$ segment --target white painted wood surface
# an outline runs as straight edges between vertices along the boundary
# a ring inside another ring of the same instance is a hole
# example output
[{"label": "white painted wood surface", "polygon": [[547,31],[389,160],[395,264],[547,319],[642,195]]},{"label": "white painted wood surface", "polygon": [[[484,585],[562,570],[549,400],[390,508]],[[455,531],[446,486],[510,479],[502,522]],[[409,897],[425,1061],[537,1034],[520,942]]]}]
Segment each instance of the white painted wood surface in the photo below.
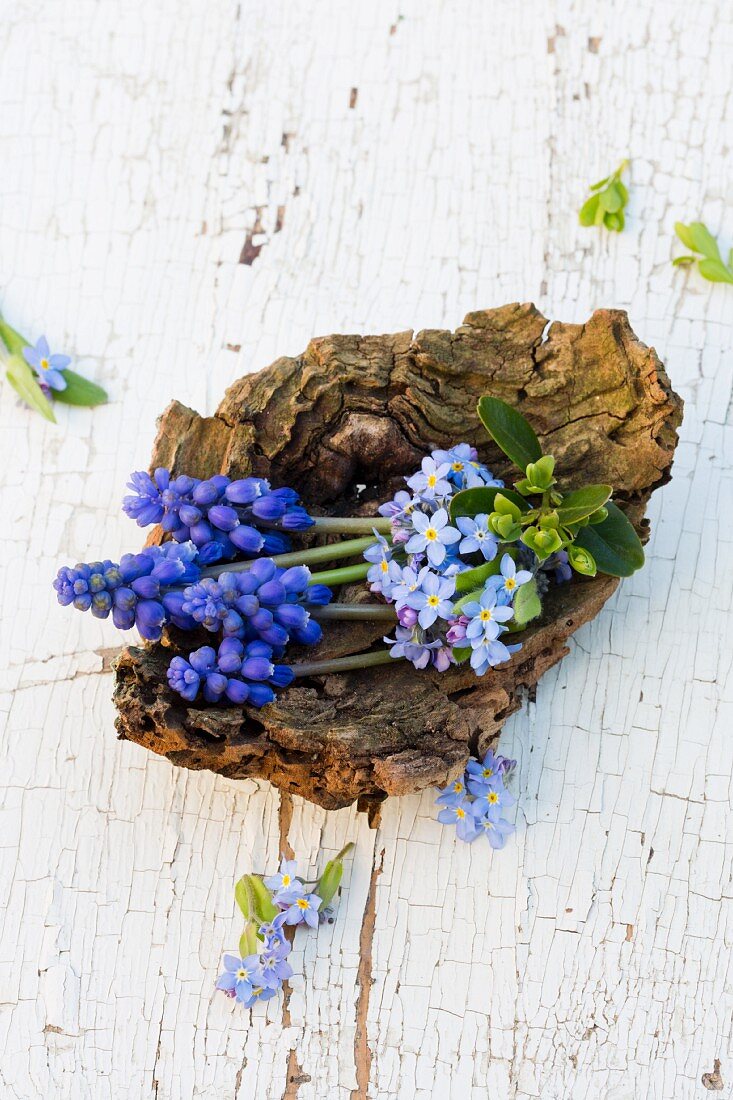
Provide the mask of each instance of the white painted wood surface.
[{"label": "white painted wood surface", "polygon": [[[170,1100],[373,1097],[576,1100],[680,1100],[707,1095],[715,1060],[731,1095],[733,685],[730,395],[733,291],[671,267],[674,220],[703,217],[728,246],[733,242],[733,10],[725,0],[620,0],[615,5],[457,0],[178,1],[28,0],[5,5],[0,27],[0,305],[12,324],[77,355],[80,369],[108,385],[113,402],[93,413],[59,407],[57,429],[19,407],[2,383],[2,694],[0,698],[0,1100]],[[58,564],[135,548],[140,534],[117,509],[128,471],[146,465],[156,416],[173,396],[207,413],[233,378],[302,348],[313,334],[457,325],[469,309],[532,299],[552,318],[583,321],[597,305],[627,308],[638,335],[656,346],[687,406],[673,482],[653,499],[649,564],[575,640],[570,657],[541,681],[536,700],[506,726],[501,749],[518,757],[518,835],[503,853],[460,845],[434,821],[431,794],[390,801],[376,834],[352,811],[327,814],[303,802],[283,807],[269,786],[185,772],[116,739],[104,650],[119,643],[113,627],[56,607],[49,584]],[[232,881],[276,858],[282,832],[305,866],[354,839],[337,924],[296,939],[292,996],[248,1017],[212,990],[222,950],[237,943]],[[628,229],[621,237],[578,228],[575,214],[588,184],[628,155],[634,159]]]}]

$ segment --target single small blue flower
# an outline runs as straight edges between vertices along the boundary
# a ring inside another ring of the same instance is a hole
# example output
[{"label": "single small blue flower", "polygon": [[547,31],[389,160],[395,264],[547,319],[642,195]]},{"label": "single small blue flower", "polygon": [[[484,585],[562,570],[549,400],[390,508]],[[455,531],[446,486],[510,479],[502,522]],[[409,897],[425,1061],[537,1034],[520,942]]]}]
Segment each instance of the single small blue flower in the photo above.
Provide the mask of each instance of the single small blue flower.
[{"label": "single small blue flower", "polygon": [[516,568],[516,564],[511,555],[505,553],[500,561],[500,574],[489,578],[488,583],[498,592],[505,593],[511,599],[515,594],[517,588],[531,580],[533,575],[530,571]]},{"label": "single small blue flower", "polygon": [[487,813],[482,816],[476,817],[474,824],[477,835],[485,834],[487,836],[492,848],[497,849],[502,849],[505,845],[507,837],[515,831],[516,827],[505,819],[501,819],[493,820]]},{"label": "single small blue flower", "polygon": [[264,885],[273,893],[284,890],[286,891],[292,889],[300,880],[297,879],[297,864],[295,860],[289,861],[282,857],[279,870],[275,875],[269,876],[264,878]]},{"label": "single small blue flower", "polygon": [[224,972],[217,978],[216,987],[231,996],[235,996],[238,1001],[245,1002],[252,996],[253,986],[258,982],[260,975],[259,957],[255,954],[243,959],[236,955],[225,954],[223,958]]},{"label": "single small blue flower", "polygon": [[411,514],[420,501],[412,494],[404,490],[399,490],[391,500],[381,505],[378,509],[379,514],[392,520],[399,520]]},{"label": "single small blue flower", "polygon": [[426,500],[432,501],[439,497],[449,496],[452,492],[452,487],[447,478],[450,468],[448,463],[437,465],[432,457],[426,457],[422,460],[421,471],[407,479],[407,485]]},{"label": "single small blue flower", "polygon": [[470,621],[466,629],[466,636],[474,648],[484,642],[495,640],[507,628],[503,625],[514,617],[513,609],[499,604],[496,590],[487,582],[479,601],[471,601],[462,607],[462,614],[468,617]]},{"label": "single small blue flower", "polygon": [[460,540],[461,536],[459,531],[449,525],[448,512],[442,507],[431,516],[419,511],[414,512],[411,517],[414,533],[406,545],[406,551],[410,554],[419,554],[425,552],[431,565],[438,568],[446,557],[446,547]]},{"label": "single small blue flower", "polygon": [[499,639],[481,641],[472,649],[470,664],[477,676],[482,677],[488,669],[502,664],[509,660],[512,654],[518,651],[522,648],[521,644],[506,645]]},{"label": "single small blue flower", "polygon": [[438,821],[443,824],[455,824],[458,838],[469,843],[476,839],[479,834],[476,828],[475,818],[472,805],[466,798],[446,806],[438,813]]},{"label": "single small blue flower", "polygon": [[422,631],[417,631],[412,628],[398,626],[395,630],[395,638],[384,637],[383,641],[390,646],[390,656],[396,659],[403,658],[408,660],[418,669],[422,669],[431,663],[433,652],[442,647],[441,639],[435,639],[429,642],[422,641]]},{"label": "single small blue flower", "polygon": [[267,945],[275,941],[285,941],[285,934],[283,928],[285,921],[285,912],[281,911],[270,921],[264,924],[259,927],[259,932],[264,938]]},{"label": "single small blue flower", "polygon": [[514,805],[515,799],[505,788],[501,776],[497,776],[487,784],[472,792],[475,796],[474,809],[477,816],[488,815],[493,822],[501,818],[501,811]]},{"label": "single small blue flower", "polygon": [[287,941],[279,939],[268,944],[265,950],[259,957],[262,984],[266,987],[277,990],[281,985],[293,975],[293,971],[287,959],[292,947]]},{"label": "single small blue flower", "polygon": [[429,567],[425,566],[421,570],[416,570],[409,566],[401,568],[399,580],[395,582],[391,589],[390,596],[398,611],[407,606],[411,606],[409,601],[413,594],[420,589],[429,572]]},{"label": "single small blue flower", "polygon": [[456,525],[464,536],[459,546],[459,553],[466,554],[480,552],[486,561],[491,561],[496,557],[498,541],[488,528],[488,516],[484,514],[478,514],[474,517],[457,517]]},{"label": "single small blue flower", "polygon": [[491,780],[500,774],[500,762],[505,758],[496,756],[490,748],[481,762],[473,758],[469,760],[466,766],[466,775],[469,789],[473,790],[472,783],[480,785],[481,789]]},{"label": "single small blue flower", "polygon": [[265,1001],[270,999],[275,996],[277,992],[277,988],[270,987],[264,984],[264,978],[260,978],[260,984],[251,987],[251,991],[248,997],[240,996],[237,993],[237,1000],[241,1002],[246,1009],[250,1008],[260,1001]]},{"label": "single small blue flower", "polygon": [[427,575],[423,577],[421,587],[409,596],[408,605],[419,612],[418,617],[419,625],[424,629],[428,629],[439,618],[447,619],[453,613],[453,604],[450,598],[455,594],[455,580],[448,578],[442,578],[427,570]]},{"label": "single small blue flower", "polygon": [[296,925],[304,923],[313,928],[317,927],[319,922],[318,912],[322,899],[317,895],[313,893],[295,896],[285,912],[285,923],[289,925]]},{"label": "single small blue flower", "polygon": [[51,354],[48,342],[45,336],[41,336],[34,347],[27,346],[23,348],[22,353],[25,360],[35,371],[40,381],[52,390],[63,391],[67,386],[67,381],[62,372],[71,362],[70,357],[62,354]]},{"label": "single small blue flower", "polygon": [[441,789],[439,795],[435,803],[442,806],[449,806],[463,803],[466,798],[466,786],[463,777],[454,780],[451,784]]}]

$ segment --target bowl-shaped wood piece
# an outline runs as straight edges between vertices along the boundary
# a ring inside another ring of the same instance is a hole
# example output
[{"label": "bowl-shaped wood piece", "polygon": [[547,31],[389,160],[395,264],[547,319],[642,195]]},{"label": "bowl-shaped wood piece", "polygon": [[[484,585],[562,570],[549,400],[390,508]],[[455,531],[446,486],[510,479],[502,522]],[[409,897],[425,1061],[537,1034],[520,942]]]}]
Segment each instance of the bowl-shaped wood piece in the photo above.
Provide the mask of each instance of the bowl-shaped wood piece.
[{"label": "bowl-shaped wood piece", "polygon": [[[478,398],[488,392],[516,406],[534,426],[546,451],[556,456],[559,485],[567,489],[591,482],[608,482],[644,540],[649,534],[643,511],[652,491],[669,479],[682,407],[655,352],[636,339],[623,312],[598,310],[585,325],[551,324],[531,305],[513,305],[469,314],[457,331],[430,330],[369,337],[337,335],[312,340],[303,356],[280,359],[262,372],[239,379],[227,392],[214,417],[204,418],[175,401],[162,416],[151,464],[205,478],[220,471],[236,479],[253,473],[299,490],[307,506],[326,514],[373,514],[432,449],[468,440],[497,476],[517,476],[482,428],[475,412]],[[483,752],[541,674],[568,653],[567,637],[599,612],[619,581],[601,576],[551,589],[541,619],[521,636],[523,647],[506,666],[478,678],[465,665],[442,673],[416,670],[404,662],[364,671],[298,681],[264,709],[187,704],[168,688],[164,671],[174,651],[188,652],[204,641],[173,631],[162,644],[127,648],[117,662],[118,733],[184,767],[209,769],[232,778],[261,777],[330,809],[359,800],[362,808],[374,809],[383,798],[445,783],[461,771],[471,750]],[[384,633],[383,625],[327,624],[323,642],[307,659],[353,653],[369,647]],[[350,590],[349,598],[370,598],[364,587]]]}]

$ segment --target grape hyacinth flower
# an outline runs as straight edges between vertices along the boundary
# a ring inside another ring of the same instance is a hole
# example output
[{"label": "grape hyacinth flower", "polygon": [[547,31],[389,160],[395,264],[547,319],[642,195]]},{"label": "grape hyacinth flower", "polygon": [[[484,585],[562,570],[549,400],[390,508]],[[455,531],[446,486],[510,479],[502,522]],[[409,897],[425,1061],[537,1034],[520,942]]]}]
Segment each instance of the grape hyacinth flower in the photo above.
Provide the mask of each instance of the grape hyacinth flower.
[{"label": "grape hyacinth flower", "polygon": [[35,346],[27,346],[23,348],[22,353],[25,360],[37,374],[40,384],[53,391],[64,391],[67,387],[67,380],[61,372],[71,363],[71,357],[56,353],[52,355],[46,336],[41,336]]},{"label": "grape hyacinth flower", "polygon": [[275,688],[287,687],[295,675],[288,665],[277,665],[273,662],[274,652],[272,647],[261,641],[252,641],[245,645],[238,638],[224,638],[217,652],[210,646],[202,647],[190,654],[187,659],[179,655],[172,657],[167,673],[168,685],[188,702],[194,702],[201,691],[205,700],[213,703],[227,701],[236,705],[248,704],[259,708],[275,700]]},{"label": "grape hyacinth flower", "polygon": [[446,557],[446,547],[460,540],[461,536],[459,531],[449,525],[448,511],[442,508],[430,516],[420,511],[416,511],[410,516],[414,533],[407,543],[405,548],[408,554],[417,554],[426,553],[428,560],[432,566],[439,567]]},{"label": "grape hyacinth flower", "polygon": [[[312,526],[314,521],[300,504],[298,494],[291,488],[272,489],[267,479],[252,477],[232,481],[224,475],[216,475],[203,481],[183,474],[172,479],[167,469],[158,467],[151,476],[144,472],[134,472],[127,486],[133,491],[123,499],[123,511],[141,526],[158,523],[178,542],[191,541],[197,546],[202,565],[230,560],[237,556],[251,557],[261,553],[269,555],[287,551],[291,545],[284,531],[300,531]],[[259,530],[275,526],[282,530]]]},{"label": "grape hyacinth flower", "polygon": [[489,750],[481,761],[474,759],[469,760],[463,775],[440,791],[435,803],[441,807],[437,820],[444,824],[455,824],[459,839],[471,843],[482,835],[486,835],[492,848],[498,849],[504,846],[507,837],[516,827],[501,816],[502,810],[514,804],[514,799],[506,788],[505,781],[515,768],[516,761],[508,759]]},{"label": "grape hyacinth flower", "polygon": [[135,625],[146,640],[157,641],[161,637],[163,625],[168,622],[187,630],[194,629],[197,622],[183,610],[181,587],[199,578],[200,569],[196,561],[196,548],[191,544],[166,543],[162,546],[148,547],[138,554],[124,554],[119,563],[109,562],[81,563],[73,567],[61,567],[53,584],[59,603],[63,606],[72,605],[80,611],[90,610],[95,617],[106,618],[111,614],[117,629],[129,629]]}]

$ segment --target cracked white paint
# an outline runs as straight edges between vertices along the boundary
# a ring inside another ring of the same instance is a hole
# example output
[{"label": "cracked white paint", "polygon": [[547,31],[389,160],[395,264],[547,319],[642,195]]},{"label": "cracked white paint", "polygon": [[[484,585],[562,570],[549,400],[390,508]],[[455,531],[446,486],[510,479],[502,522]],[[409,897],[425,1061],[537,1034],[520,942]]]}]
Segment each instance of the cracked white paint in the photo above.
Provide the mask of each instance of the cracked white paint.
[{"label": "cracked white paint", "polygon": [[[358,1095],[354,1044],[361,928],[375,860],[379,865],[367,1021],[371,1097],[579,1100],[679,1100],[703,1096],[717,1057],[726,1091],[733,1084],[731,943],[732,587],[730,398],[733,292],[671,267],[673,220],[700,217],[732,243],[733,13],[724,0],[621,0],[616,4],[411,0],[269,2],[25,2],[8,7],[0,26],[0,288],[10,322],[77,354],[80,369],[108,385],[113,402],[94,412],[60,408],[57,429],[19,408],[2,383],[2,679],[0,683],[0,1097],[4,1100],[176,1100],[283,1096],[290,1050],[302,1077],[289,1091],[304,1100]],[[518,757],[519,833],[503,854],[458,845],[434,822],[430,795],[390,801],[376,835],[351,811],[328,814],[296,800],[288,840],[304,862],[356,840],[336,925],[297,938],[289,1016],[277,1000],[251,1021],[211,992],[221,951],[239,935],[230,891],[235,877],[277,855],[279,796],[266,785],[185,772],[114,738],[110,677],[98,651],[119,643],[112,626],[56,607],[48,584],[58,564],[133,549],[141,536],[116,509],[128,471],[147,462],[156,416],[172,396],[208,412],[235,376],[302,348],[312,334],[456,325],[468,309],[532,299],[551,317],[582,321],[597,305],[627,308],[636,332],[657,348],[688,405],[672,483],[654,497],[649,564],[573,642],[571,656],[540,683],[536,702],[507,724],[501,748]],[[628,229],[621,237],[579,229],[575,214],[587,186],[628,154],[634,159]],[[251,264],[239,262],[246,239],[263,247]]]}]

